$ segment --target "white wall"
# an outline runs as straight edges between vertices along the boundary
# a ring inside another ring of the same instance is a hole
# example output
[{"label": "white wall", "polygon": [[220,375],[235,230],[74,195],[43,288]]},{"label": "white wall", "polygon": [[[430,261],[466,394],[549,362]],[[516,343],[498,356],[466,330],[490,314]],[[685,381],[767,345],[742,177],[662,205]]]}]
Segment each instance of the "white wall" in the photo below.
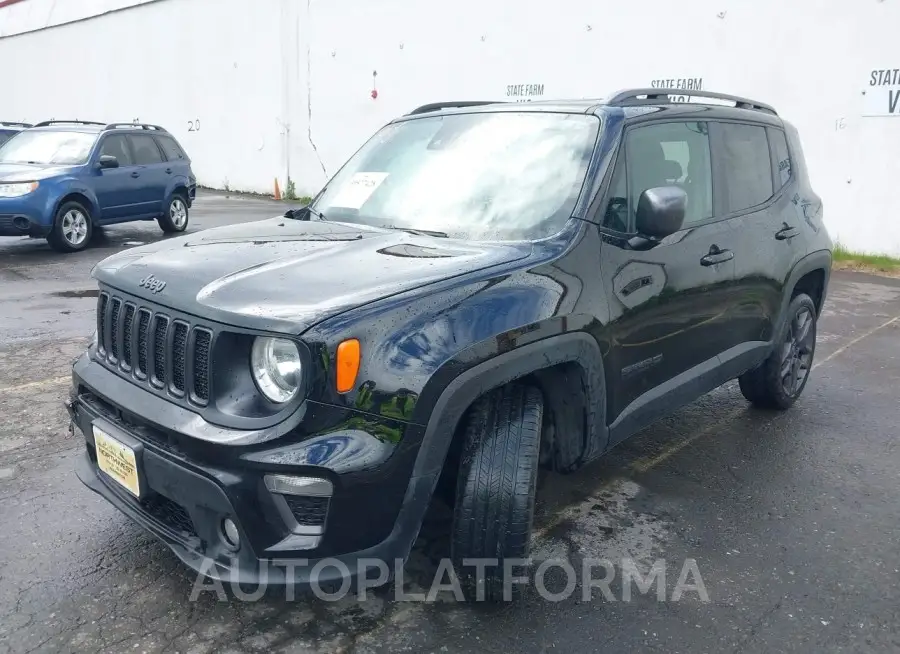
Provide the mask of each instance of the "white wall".
[{"label": "white wall", "polygon": [[[900,86],[869,87],[871,70],[900,67],[893,31],[900,23],[900,4],[873,0],[722,0],[599,2],[595,0],[457,0],[449,6],[413,0],[254,0],[163,0],[78,23],[0,39],[0,61],[16,60],[4,85],[16,92],[0,96],[0,116],[15,119],[69,116],[158,122],[172,130],[189,151],[203,185],[270,192],[276,175],[283,189],[288,167],[300,193],[312,193],[379,125],[419,104],[446,98],[507,99],[508,87],[543,91],[542,98],[601,97],[622,87],[650,85],[654,80],[700,79],[702,88],[749,96],[768,102],[800,129],[814,185],[826,202],[826,221],[832,234],[849,247],[900,255],[900,220],[893,215],[892,192],[900,177],[900,110],[893,116],[863,116],[873,109],[886,114],[889,90],[900,93]],[[45,0],[27,0],[0,11],[0,34],[14,31],[12,10]],[[91,5],[123,4],[129,0],[92,0]],[[188,132],[188,121],[200,119],[200,132]]]}]

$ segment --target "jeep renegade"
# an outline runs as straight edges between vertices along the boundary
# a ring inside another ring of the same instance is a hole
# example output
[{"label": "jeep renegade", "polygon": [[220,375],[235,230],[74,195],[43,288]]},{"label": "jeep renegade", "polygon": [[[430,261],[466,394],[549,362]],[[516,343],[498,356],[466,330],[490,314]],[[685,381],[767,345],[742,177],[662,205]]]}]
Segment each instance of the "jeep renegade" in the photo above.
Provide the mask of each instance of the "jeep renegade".
[{"label": "jeep renegade", "polygon": [[[453,508],[451,557],[470,597],[480,583],[490,599],[499,599],[504,560],[528,557],[538,468],[572,472],[663,415],[734,378],[754,405],[787,410],[808,381],[831,267],[831,243],[823,224],[821,198],[811,189],[797,131],[763,102],[697,91],[688,103],[671,102],[669,89],[635,89],[597,100],[520,103],[454,102],[425,105],[381,128],[340,170],[309,205],[263,222],[218,228],[128,250],[98,263],[97,335],[74,365],[69,412],[87,447],[76,471],[83,482],[168,545],[189,567],[222,580],[254,580],[311,584],[359,579],[358,560],[405,561],[434,493],[446,493]],[[479,580],[466,559],[496,559]]]}]

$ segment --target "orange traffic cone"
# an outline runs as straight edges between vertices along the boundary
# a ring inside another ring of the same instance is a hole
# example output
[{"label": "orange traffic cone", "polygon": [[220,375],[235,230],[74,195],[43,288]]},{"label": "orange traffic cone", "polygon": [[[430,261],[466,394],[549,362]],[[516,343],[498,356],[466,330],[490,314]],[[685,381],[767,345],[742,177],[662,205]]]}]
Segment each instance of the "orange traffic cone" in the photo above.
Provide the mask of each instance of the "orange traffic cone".
[{"label": "orange traffic cone", "polygon": [[282,198],[278,180],[279,179],[275,178],[274,199],[277,200],[281,200]]}]

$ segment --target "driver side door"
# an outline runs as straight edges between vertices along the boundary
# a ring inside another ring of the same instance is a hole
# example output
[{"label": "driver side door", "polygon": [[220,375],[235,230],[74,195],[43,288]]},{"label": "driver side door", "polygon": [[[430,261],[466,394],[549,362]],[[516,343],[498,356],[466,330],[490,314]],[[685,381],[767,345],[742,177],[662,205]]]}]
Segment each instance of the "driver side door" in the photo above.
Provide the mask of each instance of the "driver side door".
[{"label": "driver side door", "polygon": [[[655,122],[627,128],[608,194],[602,209],[601,273],[610,308],[608,369],[609,383],[608,421],[611,425],[610,444],[616,443],[659,417],[720,384],[718,354],[729,346],[728,326],[734,270],[733,256],[727,249],[733,237],[728,221],[717,221],[713,213],[713,175],[707,122]],[[649,188],[674,185],[684,189],[689,198],[683,228],[650,247],[642,247],[640,239],[634,239],[635,211],[640,193]]]}]

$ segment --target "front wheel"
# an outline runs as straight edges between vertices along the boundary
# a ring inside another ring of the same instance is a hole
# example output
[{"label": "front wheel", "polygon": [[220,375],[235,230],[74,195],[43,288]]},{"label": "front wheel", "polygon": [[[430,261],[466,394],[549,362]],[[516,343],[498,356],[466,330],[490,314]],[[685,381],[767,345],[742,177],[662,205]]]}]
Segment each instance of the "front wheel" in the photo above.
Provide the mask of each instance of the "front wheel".
[{"label": "front wheel", "polygon": [[[479,586],[483,585],[483,597],[492,602],[513,598],[521,592],[518,584],[504,583],[507,559],[525,560],[529,554],[534,509],[543,413],[543,397],[536,387],[520,384],[511,384],[490,392],[476,401],[468,415],[458,478],[451,537],[451,557],[465,594],[471,600],[480,599]],[[512,577],[523,574],[521,564],[516,564]],[[479,559],[490,560],[481,570],[477,567]]]},{"label": "front wheel", "polygon": [[175,194],[170,201],[167,210],[158,220],[161,229],[166,233],[175,233],[184,232],[188,225],[189,219],[189,213],[186,198],[180,194]]},{"label": "front wheel", "polygon": [[786,410],[791,407],[804,389],[810,375],[816,345],[817,311],[814,303],[808,295],[800,293],[794,297],[788,307],[786,322],[769,357],[758,367],[739,376],[740,389],[745,398],[758,407]]},{"label": "front wheel", "polygon": [[70,201],[62,204],[57,211],[52,229],[47,239],[52,248],[60,252],[69,253],[83,250],[89,242],[92,236],[92,222],[88,210],[80,203],[76,201]]}]

